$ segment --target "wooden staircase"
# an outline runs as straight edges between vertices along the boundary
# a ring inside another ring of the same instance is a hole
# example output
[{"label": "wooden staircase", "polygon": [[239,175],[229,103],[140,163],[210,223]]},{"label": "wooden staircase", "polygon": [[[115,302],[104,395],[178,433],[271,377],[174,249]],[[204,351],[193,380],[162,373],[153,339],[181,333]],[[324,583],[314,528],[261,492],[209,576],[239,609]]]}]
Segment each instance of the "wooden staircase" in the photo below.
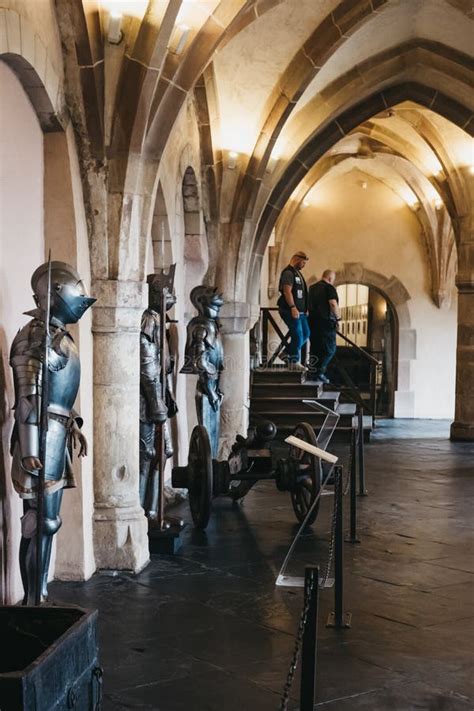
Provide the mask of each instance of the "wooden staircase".
[{"label": "wooden staircase", "polygon": [[[250,404],[250,424],[254,425],[263,419],[271,420],[277,427],[281,438],[290,433],[299,422],[306,421],[318,432],[326,416],[302,401],[313,400],[338,413],[340,417],[335,434],[337,438],[347,440],[350,436],[357,410],[356,403],[340,403],[340,392],[305,379],[307,373],[288,369],[283,366],[275,366],[268,368],[258,368],[253,371]],[[372,418],[364,415],[364,439],[368,442],[372,426]]]}]

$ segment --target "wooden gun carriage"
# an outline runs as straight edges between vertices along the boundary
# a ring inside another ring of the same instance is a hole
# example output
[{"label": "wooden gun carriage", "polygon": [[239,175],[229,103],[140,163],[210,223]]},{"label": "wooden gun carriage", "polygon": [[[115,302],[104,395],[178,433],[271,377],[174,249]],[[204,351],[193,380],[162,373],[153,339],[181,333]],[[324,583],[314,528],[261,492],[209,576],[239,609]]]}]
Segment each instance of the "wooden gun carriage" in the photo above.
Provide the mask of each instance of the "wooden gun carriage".
[{"label": "wooden gun carriage", "polygon": [[[207,527],[211,512],[213,498],[222,495],[227,496],[236,501],[244,497],[256,482],[263,480],[274,480],[279,491],[289,492],[293,508],[298,521],[302,523],[320,491],[322,476],[320,458],[293,445],[289,445],[288,456],[284,458],[277,458],[271,446],[278,430],[271,421],[263,421],[249,431],[247,438],[238,435],[228,458],[224,460],[212,459],[207,429],[200,425],[196,426],[191,434],[187,466],[174,466],[172,473],[172,487],[188,489],[190,508],[195,527],[202,529]],[[294,436],[310,445],[317,446],[316,436],[311,425],[302,421],[295,427]],[[319,501],[311,514],[307,524],[313,523],[318,513]]]}]

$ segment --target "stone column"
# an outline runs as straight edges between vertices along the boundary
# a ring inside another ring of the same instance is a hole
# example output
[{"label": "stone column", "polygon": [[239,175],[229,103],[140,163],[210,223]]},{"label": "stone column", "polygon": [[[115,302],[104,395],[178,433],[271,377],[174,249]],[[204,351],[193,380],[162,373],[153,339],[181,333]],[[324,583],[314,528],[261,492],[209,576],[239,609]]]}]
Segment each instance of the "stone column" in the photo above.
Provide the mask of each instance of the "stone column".
[{"label": "stone column", "polygon": [[221,411],[221,420],[219,458],[227,457],[237,434],[246,436],[248,427],[249,384],[250,376],[249,337],[248,333],[250,310],[248,303],[236,302],[226,302],[220,312],[219,320],[221,324],[225,362],[225,368],[221,377],[221,389],[224,395]]},{"label": "stone column", "polygon": [[[455,419],[451,426],[451,439],[461,441],[474,441],[474,269],[469,273],[460,274],[457,279],[458,297],[458,324],[457,347],[456,382]],[[472,262],[474,265],[474,245],[472,246],[473,256]]]},{"label": "stone column", "polygon": [[142,283],[129,281],[97,280],[92,284],[92,292],[98,300],[93,310],[94,360],[94,547],[97,568],[140,571],[149,561],[147,522],[139,502],[139,333],[140,318],[143,308]]}]

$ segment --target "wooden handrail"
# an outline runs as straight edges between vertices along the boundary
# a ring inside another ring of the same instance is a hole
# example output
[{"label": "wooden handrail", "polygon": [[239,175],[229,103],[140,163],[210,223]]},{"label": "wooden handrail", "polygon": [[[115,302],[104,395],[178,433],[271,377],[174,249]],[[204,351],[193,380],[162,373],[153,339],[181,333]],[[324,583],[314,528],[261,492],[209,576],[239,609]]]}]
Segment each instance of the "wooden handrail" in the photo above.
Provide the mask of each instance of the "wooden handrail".
[{"label": "wooden handrail", "polygon": [[337,335],[347,342],[365,357],[369,361],[376,365],[381,365],[381,362],[376,358],[365,351],[347,336],[343,334],[339,331],[337,331]]}]

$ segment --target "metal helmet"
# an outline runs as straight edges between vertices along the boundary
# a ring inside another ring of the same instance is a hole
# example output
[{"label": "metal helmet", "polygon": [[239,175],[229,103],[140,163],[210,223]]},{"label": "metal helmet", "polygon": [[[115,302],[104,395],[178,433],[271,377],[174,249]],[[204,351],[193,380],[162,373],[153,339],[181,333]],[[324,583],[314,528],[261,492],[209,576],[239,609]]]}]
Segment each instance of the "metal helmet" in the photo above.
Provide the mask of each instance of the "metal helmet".
[{"label": "metal helmet", "polygon": [[148,298],[148,308],[160,313],[162,309],[162,292],[166,288],[166,293],[165,310],[167,311],[173,307],[176,302],[176,297],[173,288],[176,264],[171,264],[167,273],[164,269],[160,269],[154,274],[147,275],[147,281],[149,289]]},{"label": "metal helmet", "polygon": [[[78,272],[69,264],[57,261],[51,261],[51,294],[50,317],[56,319],[63,324],[69,324],[76,323],[90,306],[95,302],[95,298],[87,296],[84,285]],[[31,278],[31,284],[37,306],[44,314],[47,310],[48,288],[48,279],[49,263],[45,263],[36,269]]]},{"label": "metal helmet", "polygon": [[198,311],[201,314],[211,318],[216,318],[220,309],[224,302],[222,295],[218,291],[216,287],[210,287],[201,285],[193,288],[190,294],[190,299],[192,303]]}]

